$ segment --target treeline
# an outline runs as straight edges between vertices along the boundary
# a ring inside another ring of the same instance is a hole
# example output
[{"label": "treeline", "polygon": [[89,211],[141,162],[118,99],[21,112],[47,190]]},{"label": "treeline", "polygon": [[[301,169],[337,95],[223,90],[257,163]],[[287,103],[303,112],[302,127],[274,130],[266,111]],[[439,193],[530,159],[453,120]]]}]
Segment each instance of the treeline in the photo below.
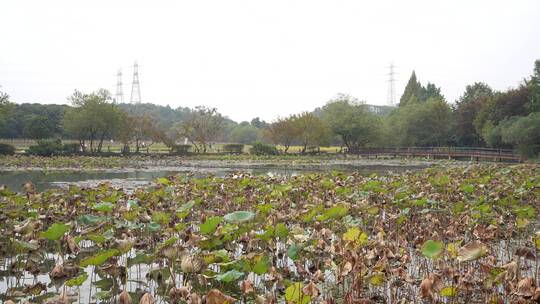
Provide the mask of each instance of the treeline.
[{"label": "treeline", "polygon": [[205,107],[188,108],[180,107],[176,109],[152,104],[117,104],[113,102],[110,93],[104,90],[88,93],[76,91],[69,99],[72,105],[13,104],[6,93],[0,93],[0,138],[30,138],[35,139],[54,138],[73,139],[78,141],[81,152],[101,153],[105,141],[113,140],[122,143],[124,153],[136,152],[157,142],[162,142],[172,149],[186,149],[185,142],[195,152],[206,153],[210,144],[217,142],[247,144],[262,142],[281,146],[282,152],[287,153],[292,145],[299,146],[302,153],[317,150],[322,146],[336,145],[353,152],[366,147],[419,146],[456,146],[514,148],[524,155],[533,156],[540,152],[540,60],[535,62],[533,73],[515,88],[497,92],[484,83],[475,83],[467,86],[462,96],[453,104],[448,103],[438,87],[432,83],[422,84],[413,72],[396,108],[381,107],[375,108],[349,95],[340,94],[320,108],[267,122],[259,119],[237,123],[218,113],[216,109]]}]

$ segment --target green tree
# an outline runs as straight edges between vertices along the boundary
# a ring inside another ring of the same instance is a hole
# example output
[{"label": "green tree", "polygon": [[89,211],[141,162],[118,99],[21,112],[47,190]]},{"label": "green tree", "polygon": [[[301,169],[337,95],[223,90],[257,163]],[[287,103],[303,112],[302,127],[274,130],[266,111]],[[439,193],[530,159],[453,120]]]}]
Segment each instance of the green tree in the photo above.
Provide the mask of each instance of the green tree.
[{"label": "green tree", "polygon": [[441,92],[440,88],[436,87],[436,85],[428,82],[427,86],[423,87],[417,79],[415,72],[413,71],[411,76],[400,99],[399,107],[404,106],[411,104],[419,103],[423,103],[431,99],[439,99],[444,100],[444,97]]},{"label": "green tree", "polygon": [[474,127],[474,120],[478,113],[482,109],[483,104],[488,103],[493,96],[493,90],[485,83],[478,82],[467,86],[463,95],[459,99],[456,104],[453,113],[453,133],[455,137],[455,141],[460,145],[469,146],[479,146],[483,144],[481,133]]},{"label": "green tree", "polygon": [[451,124],[451,109],[447,103],[442,99],[431,98],[423,104],[410,104],[406,106],[395,109],[388,117],[394,144],[405,146],[440,146],[448,143]]},{"label": "green tree", "polygon": [[522,117],[513,117],[501,124],[501,128],[500,135],[503,143],[510,144],[516,147],[521,154],[528,157],[536,155],[540,152],[540,112],[536,112]]},{"label": "green tree", "polygon": [[419,100],[419,98],[423,93],[423,89],[420,82],[418,81],[414,70],[404,90],[404,92],[401,97],[400,100],[399,106],[401,107]]},{"label": "green tree", "polygon": [[381,141],[384,127],[381,118],[375,114],[368,111],[367,107],[356,98],[346,95],[341,94],[329,102],[323,107],[322,112],[323,118],[333,133],[339,136],[349,151],[355,151],[363,147],[378,145]]},{"label": "green tree", "polygon": [[531,113],[534,112],[540,112],[540,60],[536,60],[534,70],[530,80],[528,83],[529,84],[530,92],[529,100],[527,105],[528,109]]},{"label": "green tree", "polygon": [[420,99],[423,103],[424,102],[432,98],[437,99],[444,100],[444,96],[442,95],[441,90],[440,88],[436,87],[436,85],[428,82],[425,88],[423,86],[422,89]]},{"label": "green tree", "polygon": [[28,122],[25,127],[24,131],[25,137],[37,140],[42,139],[54,137],[54,133],[50,126],[48,117],[39,115],[41,116],[33,116]]},{"label": "green tree", "polygon": [[69,136],[78,140],[83,151],[97,152],[101,152],[104,139],[112,139],[119,123],[120,111],[115,103],[111,103],[110,93],[103,89],[87,94],[77,91],[68,98],[72,103],[72,107],[66,111],[63,123],[65,130]]},{"label": "green tree", "polygon": [[135,130],[134,126],[135,124],[135,120],[133,116],[124,111],[120,111],[118,119],[119,119],[118,125],[114,135],[114,138],[119,141],[122,145],[121,152],[124,154],[128,154],[130,151],[130,144],[135,136]]},{"label": "green tree", "polygon": [[513,116],[526,116],[529,112],[527,105],[529,101],[530,88],[526,85],[521,84],[518,88],[510,89],[505,92],[498,92],[494,94],[492,98],[482,103],[481,107],[476,116],[473,123],[478,133],[485,134],[484,126],[488,121],[495,126],[499,124],[500,122]]},{"label": "green tree", "polygon": [[251,126],[255,127],[259,129],[263,129],[264,128],[269,124],[263,120],[262,120],[258,117],[255,118],[250,121]]}]

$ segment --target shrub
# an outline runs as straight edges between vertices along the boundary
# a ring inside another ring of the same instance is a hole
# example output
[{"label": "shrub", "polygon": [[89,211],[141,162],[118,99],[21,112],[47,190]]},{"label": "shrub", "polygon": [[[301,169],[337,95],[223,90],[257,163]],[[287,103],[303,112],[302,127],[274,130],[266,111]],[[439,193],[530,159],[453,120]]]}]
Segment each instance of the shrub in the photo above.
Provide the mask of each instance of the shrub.
[{"label": "shrub", "polygon": [[47,139],[43,140],[39,140],[37,141],[37,145],[31,146],[30,146],[28,150],[28,154],[34,155],[45,156],[50,156],[54,154],[62,154],[63,150],[63,147],[60,139]]},{"label": "shrub", "polygon": [[69,155],[76,154],[80,152],[80,145],[77,143],[71,143],[69,144],[63,144],[62,151],[64,154]]},{"label": "shrub", "polygon": [[11,155],[15,154],[15,147],[11,145],[2,143],[0,143],[0,155]]},{"label": "shrub", "polygon": [[223,147],[223,151],[229,153],[241,154],[243,151],[244,145],[242,144],[225,144]]},{"label": "shrub", "polygon": [[259,155],[275,155],[279,154],[277,148],[273,145],[263,144],[265,143],[259,142],[255,142],[250,149],[250,154]]},{"label": "shrub", "polygon": [[171,154],[181,155],[185,155],[189,154],[189,151],[191,147],[191,145],[186,145],[182,144],[180,145],[173,145],[171,148]]}]

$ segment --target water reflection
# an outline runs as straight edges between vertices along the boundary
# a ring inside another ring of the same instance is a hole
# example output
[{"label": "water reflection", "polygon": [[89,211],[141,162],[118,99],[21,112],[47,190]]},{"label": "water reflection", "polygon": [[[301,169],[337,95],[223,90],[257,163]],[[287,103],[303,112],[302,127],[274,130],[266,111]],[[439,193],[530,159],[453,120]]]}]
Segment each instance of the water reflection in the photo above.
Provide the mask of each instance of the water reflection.
[{"label": "water reflection", "polygon": [[298,168],[271,167],[265,168],[203,168],[185,167],[169,168],[110,170],[40,170],[18,171],[0,171],[0,185],[5,185],[10,189],[16,191],[20,191],[24,182],[31,181],[36,187],[37,191],[43,191],[52,188],[64,187],[73,184],[90,187],[106,181],[110,181],[116,186],[129,189],[144,185],[160,177],[182,174],[192,174],[196,177],[204,177],[210,175],[221,177],[240,171],[249,173],[255,175],[263,175],[272,174],[278,176],[290,176],[303,173],[317,172],[337,170],[347,172],[356,172],[367,175],[374,173],[386,173],[389,171],[398,172],[408,170],[415,170],[424,168],[427,166],[368,166],[364,167],[341,165],[336,166],[314,167],[302,169]]}]

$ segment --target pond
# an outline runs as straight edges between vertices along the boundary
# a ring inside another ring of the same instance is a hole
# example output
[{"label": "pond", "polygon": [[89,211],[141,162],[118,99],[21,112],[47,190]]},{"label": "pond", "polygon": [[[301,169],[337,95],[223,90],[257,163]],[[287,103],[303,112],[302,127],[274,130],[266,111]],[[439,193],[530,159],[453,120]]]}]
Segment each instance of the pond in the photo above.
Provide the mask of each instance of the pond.
[{"label": "pond", "polygon": [[[110,184],[92,188],[59,189],[40,194],[0,192],[0,302],[67,303],[72,300],[82,303],[283,303],[288,302],[299,303],[403,303],[407,302],[468,303],[523,303],[535,294],[540,234],[536,234],[540,182],[539,167],[528,165],[510,166],[486,164],[463,166],[439,166],[419,172],[414,167],[370,168],[351,167],[356,174],[317,173],[289,178],[292,174],[315,171],[314,167],[299,169],[291,165],[288,169],[265,168],[157,168],[90,171],[84,182],[136,180],[145,183],[161,175],[182,174],[173,177],[154,180],[155,185],[129,193]],[[374,172],[409,170],[408,172],[362,176]],[[195,178],[185,177],[208,174],[226,177]],[[253,173],[226,175],[241,169]],[[498,202],[486,202],[485,197],[498,197]],[[97,173],[127,173],[114,177]],[[60,179],[68,171],[59,171]],[[32,169],[26,173],[45,172]],[[131,300],[119,302],[122,296]]]},{"label": "pond", "polygon": [[408,170],[418,170],[428,167],[430,164],[398,165],[390,165],[378,164],[361,166],[355,165],[338,164],[327,166],[307,166],[302,167],[286,166],[263,166],[251,167],[243,165],[238,167],[233,166],[225,167],[219,166],[213,167],[190,166],[176,167],[152,167],[144,169],[96,169],[86,170],[64,169],[39,169],[35,168],[27,170],[0,170],[0,185],[5,185],[10,189],[16,191],[22,190],[22,184],[31,181],[39,192],[49,189],[67,187],[71,185],[77,185],[85,187],[91,187],[104,182],[109,182],[115,187],[131,190],[150,183],[156,179],[161,177],[190,174],[196,177],[203,177],[211,175],[221,177],[238,172],[243,172],[258,175],[290,176],[304,173],[325,172],[336,170],[346,172],[357,172],[363,175],[378,174],[385,174],[389,172],[402,172]]}]

